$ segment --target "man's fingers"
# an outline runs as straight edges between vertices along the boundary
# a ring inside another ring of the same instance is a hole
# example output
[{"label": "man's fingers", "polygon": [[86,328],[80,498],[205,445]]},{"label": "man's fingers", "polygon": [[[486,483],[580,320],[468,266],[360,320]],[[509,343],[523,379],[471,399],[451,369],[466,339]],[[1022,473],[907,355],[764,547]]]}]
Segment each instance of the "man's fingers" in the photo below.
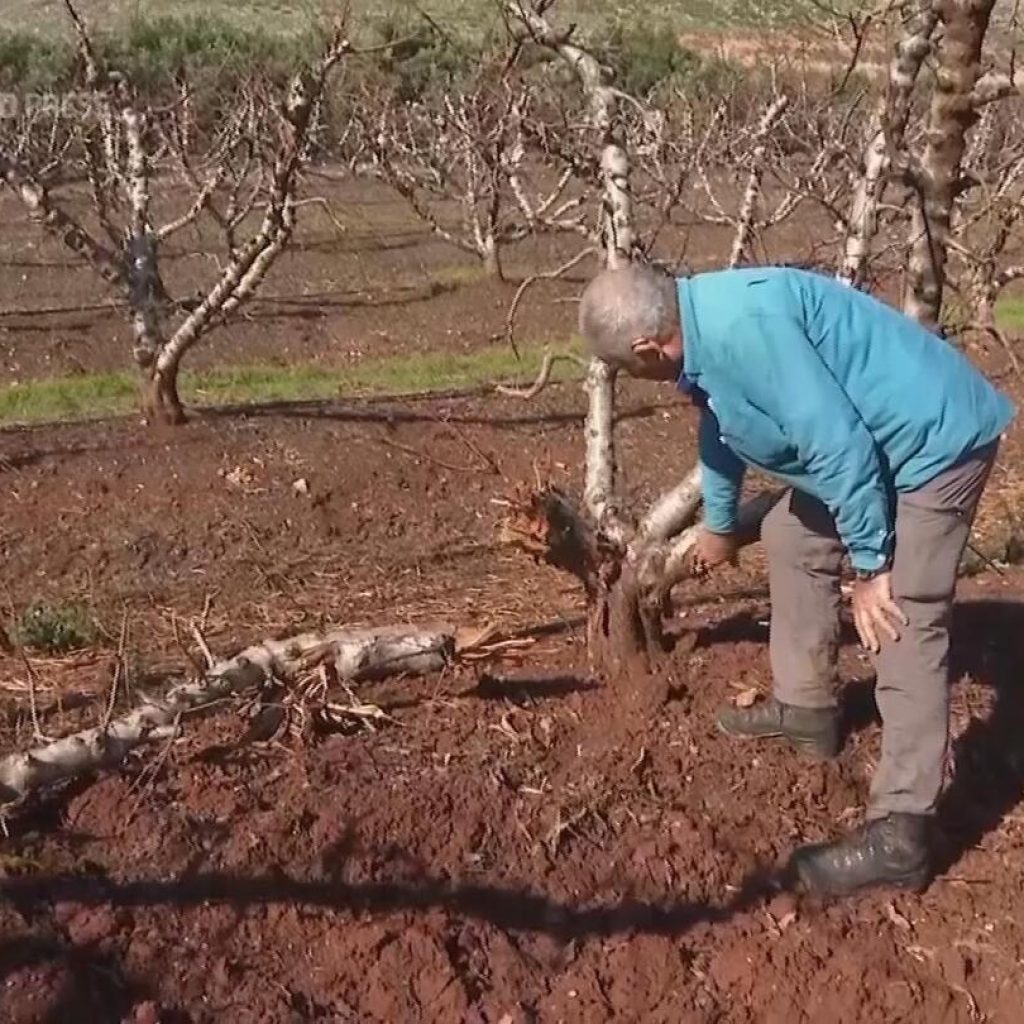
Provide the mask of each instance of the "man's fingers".
[{"label": "man's fingers", "polygon": [[854,623],[861,643],[864,648],[874,653],[878,650],[877,639],[872,628],[869,616],[860,610],[855,610],[854,615]]},{"label": "man's fingers", "polygon": [[888,610],[885,606],[881,606],[877,609],[873,611],[873,617],[874,621],[880,628],[894,643],[900,639],[900,634],[893,620],[884,613]]},{"label": "man's fingers", "polygon": [[900,606],[891,599],[887,599],[880,602],[881,609],[893,620],[904,626],[909,625],[909,619]]}]

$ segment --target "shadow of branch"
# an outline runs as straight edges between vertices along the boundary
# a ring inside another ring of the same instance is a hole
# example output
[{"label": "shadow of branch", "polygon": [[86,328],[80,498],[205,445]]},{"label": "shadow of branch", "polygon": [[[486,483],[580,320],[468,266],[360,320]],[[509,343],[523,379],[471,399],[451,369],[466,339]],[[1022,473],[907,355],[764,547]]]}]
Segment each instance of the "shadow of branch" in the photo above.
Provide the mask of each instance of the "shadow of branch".
[{"label": "shadow of branch", "polygon": [[412,880],[350,883],[343,880],[297,880],[279,874],[245,878],[226,873],[206,872],[174,880],[139,880],[120,882],[97,876],[18,877],[0,880],[0,896],[26,911],[39,902],[73,901],[80,904],[135,908],[161,906],[186,907],[215,902],[239,909],[279,904],[330,909],[363,915],[440,909],[456,915],[489,923],[503,930],[544,933],[563,941],[631,932],[678,937],[697,924],[723,922],[746,910],[779,888],[779,880],[760,868],[749,875],[727,901],[719,905],[678,900],[646,901],[632,898],[593,906],[573,906],[525,889],[482,884],[454,884],[427,877]]}]

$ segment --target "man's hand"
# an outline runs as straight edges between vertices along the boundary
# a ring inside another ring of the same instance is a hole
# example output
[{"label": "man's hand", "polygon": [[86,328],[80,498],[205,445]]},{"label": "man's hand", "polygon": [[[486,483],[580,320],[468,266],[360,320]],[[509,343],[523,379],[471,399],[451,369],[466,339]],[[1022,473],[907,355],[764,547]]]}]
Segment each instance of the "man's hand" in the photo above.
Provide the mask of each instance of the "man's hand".
[{"label": "man's hand", "polygon": [[726,534],[714,533],[701,526],[698,532],[696,542],[690,558],[690,567],[693,575],[699,578],[706,576],[715,568],[725,563],[735,564],[740,546],[736,534]]},{"label": "man's hand", "polygon": [[891,588],[891,573],[885,572],[866,580],[860,579],[856,580],[853,587],[852,602],[854,623],[862,645],[876,655],[880,649],[880,637],[883,633],[894,642],[900,639],[899,627],[907,625],[909,620],[893,599]]}]

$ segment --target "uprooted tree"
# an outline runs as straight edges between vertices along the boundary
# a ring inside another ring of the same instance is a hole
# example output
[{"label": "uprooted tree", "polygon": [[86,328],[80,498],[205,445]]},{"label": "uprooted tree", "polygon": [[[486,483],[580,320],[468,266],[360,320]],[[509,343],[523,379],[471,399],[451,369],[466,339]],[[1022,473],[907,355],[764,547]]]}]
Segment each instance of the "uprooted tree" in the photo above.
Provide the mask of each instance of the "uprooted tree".
[{"label": "uprooted tree", "polygon": [[[865,283],[887,187],[901,182],[912,193],[898,210],[905,225],[903,251],[909,254],[905,310],[926,323],[938,323],[949,247],[957,245],[950,228],[965,189],[961,173],[968,137],[983,107],[1012,90],[1009,81],[993,72],[982,74],[981,55],[992,7],[990,0],[928,0],[903,7],[903,22],[882,100],[866,129],[864,155],[849,179],[839,184],[831,170],[843,154],[842,136],[826,140],[795,174],[775,176],[789,183],[779,203],[766,213],[763,208],[770,134],[788,106],[782,95],[769,102],[752,131],[746,182],[736,214],[728,213],[705,180],[704,192],[712,207],[701,219],[735,227],[731,265],[750,259],[754,236],[806,197],[826,206],[840,229],[838,277],[853,286]],[[585,481],[581,505],[552,487],[519,496],[504,527],[506,539],[581,580],[588,600],[588,642],[595,668],[617,675],[630,665],[651,665],[664,649],[664,624],[672,588],[687,575],[700,503],[700,470],[696,467],[643,514],[628,510],[616,491],[615,414],[616,379],[614,369],[595,359],[586,372]],[[615,87],[608,68],[577,39],[574,29],[557,29],[547,17],[551,0],[504,0],[503,9],[513,34],[553,52],[572,69],[590,104],[590,127],[600,153],[602,242],[606,266],[615,267],[644,256],[637,243],[622,104],[640,105]],[[915,85],[927,55],[935,52],[936,68],[923,147],[916,153],[907,138]],[[743,505],[739,517],[744,541],[756,540],[761,521],[777,495],[768,491]],[[1021,274],[1015,266],[983,275],[985,258],[976,255],[972,262],[977,293],[992,296],[992,288]],[[1013,160],[991,188],[1008,197],[1021,173]],[[1005,232],[1016,222],[1016,208],[1006,203]],[[898,231],[899,219],[888,224],[889,234]],[[937,51],[932,35],[940,30]]]},{"label": "uprooted tree", "polygon": [[[633,516],[625,509],[616,491],[615,412],[616,373],[609,365],[595,358],[586,371],[587,396],[585,478],[582,508],[557,489],[546,488],[519,499],[504,526],[507,539],[581,580],[588,600],[588,644],[595,667],[617,675],[636,662],[649,664],[664,651],[664,617],[670,588],[689,573],[688,558],[695,536],[693,526],[700,504],[700,469],[695,469],[653,504],[645,515]],[[507,0],[503,7],[514,36],[551,50],[573,70],[589,103],[591,128],[599,150],[602,186],[601,222],[604,259],[609,268],[619,267],[637,255],[630,178],[630,161],[618,108],[623,96],[611,81],[611,71],[583,45],[574,41],[572,32],[555,29],[544,14],[550,3]],[[769,503],[762,497],[745,505],[740,517],[751,540]]]},{"label": "uprooted tree", "polygon": [[[104,65],[75,6],[64,0],[75,31],[87,103],[76,103],[84,116],[79,125],[69,125],[58,103],[48,137],[60,140],[60,158],[17,143],[12,125],[0,137],[0,177],[20,198],[32,217],[119,294],[128,310],[133,337],[132,356],[140,374],[143,410],[150,421],[178,423],[185,418],[178,392],[178,374],[183,358],[201,339],[252,297],[293,235],[302,177],[328,76],[350,47],[339,25],[318,57],[294,76],[282,97],[268,83],[245,83],[225,106],[227,111],[216,126],[197,132],[188,80],[181,74],[176,101],[159,108],[144,104],[126,75]],[[160,265],[165,242],[202,219],[222,235],[224,248],[214,280],[184,300],[170,296]],[[87,220],[76,215],[71,168],[78,164],[88,181],[92,216]]]},{"label": "uprooted tree", "polygon": [[157,694],[143,694],[130,711],[115,717],[122,663],[116,665],[104,719],[96,725],[62,737],[46,737],[40,729],[35,705],[34,672],[26,660],[35,746],[0,758],[0,822],[8,808],[40,791],[121,762],[135,749],[175,739],[186,719],[201,715],[230,698],[245,698],[276,713],[271,731],[275,733],[291,713],[297,714],[302,732],[330,731],[346,718],[358,720],[387,718],[381,708],[360,702],[350,687],[359,683],[397,675],[418,676],[437,672],[459,661],[486,657],[517,641],[498,638],[493,630],[467,631],[441,624],[419,628],[333,629],[259,642],[224,660],[214,659],[198,629],[195,634],[206,663],[196,665],[194,673]]}]

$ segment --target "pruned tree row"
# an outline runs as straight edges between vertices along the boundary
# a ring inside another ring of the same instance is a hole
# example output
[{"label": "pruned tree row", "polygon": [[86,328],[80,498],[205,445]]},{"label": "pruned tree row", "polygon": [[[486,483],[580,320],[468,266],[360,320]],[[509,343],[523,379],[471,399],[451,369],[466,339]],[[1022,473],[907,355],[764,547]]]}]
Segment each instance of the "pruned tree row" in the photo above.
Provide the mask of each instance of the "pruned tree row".
[{"label": "pruned tree row", "polygon": [[[387,184],[435,236],[477,260],[490,276],[504,276],[508,250],[532,235],[555,233],[579,238],[581,249],[600,245],[607,260],[649,259],[676,266],[685,253],[666,248],[699,224],[732,232],[731,263],[784,259],[813,264],[860,288],[901,275],[906,312],[932,325],[948,322],[951,309],[967,311],[966,321],[997,336],[993,310],[1000,291],[1023,274],[1012,241],[1021,206],[1024,129],[1016,111],[1014,37],[990,31],[992,0],[912,0],[822,26],[849,42],[849,63],[827,78],[777,60],[750,84],[704,95],[668,80],[646,95],[629,95],[615,81],[611,65],[574,29],[556,23],[554,2],[515,0],[499,5],[504,26],[457,83],[440,76],[410,98],[395,71],[403,40],[393,39],[370,53],[355,49],[338,27],[284,88],[254,74],[218,98],[219,117],[199,120],[194,87],[182,69],[159,104],[102,58],[72,0],[64,0],[78,43],[85,116],[38,108],[0,122],[0,176],[42,228],[91,270],[128,312],[131,357],[140,374],[143,407],[150,421],[182,421],[177,375],[190,350],[252,299],[293,236],[300,208],[315,199],[305,173],[313,159],[334,160],[344,174],[366,175]],[[199,238],[211,271],[203,283],[179,295],[164,266],[168,242],[187,246]],[[809,231],[798,252],[773,253],[765,243],[783,224],[805,215],[834,229]],[[886,76],[864,79],[859,67],[894,39]],[[363,74],[349,76],[327,103],[332,71],[358,54]]]}]

